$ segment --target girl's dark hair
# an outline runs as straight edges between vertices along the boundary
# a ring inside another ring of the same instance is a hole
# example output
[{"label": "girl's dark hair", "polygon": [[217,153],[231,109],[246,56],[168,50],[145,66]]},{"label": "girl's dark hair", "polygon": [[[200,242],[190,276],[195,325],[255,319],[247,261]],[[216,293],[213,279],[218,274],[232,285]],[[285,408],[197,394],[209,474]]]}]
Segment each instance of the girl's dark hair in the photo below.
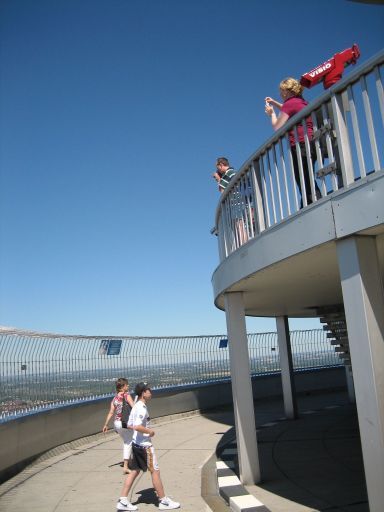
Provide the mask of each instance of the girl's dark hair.
[{"label": "girl's dark hair", "polygon": [[128,380],[125,378],[118,378],[115,384],[117,393],[118,392],[120,392],[123,387],[128,384]]}]

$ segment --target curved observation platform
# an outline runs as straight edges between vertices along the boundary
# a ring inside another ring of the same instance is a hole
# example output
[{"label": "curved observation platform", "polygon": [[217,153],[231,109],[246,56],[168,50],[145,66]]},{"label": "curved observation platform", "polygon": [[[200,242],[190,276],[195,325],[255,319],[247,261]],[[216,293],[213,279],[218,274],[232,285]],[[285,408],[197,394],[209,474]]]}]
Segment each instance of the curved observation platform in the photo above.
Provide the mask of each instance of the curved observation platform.
[{"label": "curved observation platform", "polygon": [[[222,194],[217,208],[214,232],[218,238],[220,262],[212,278],[215,305],[226,312],[230,354],[240,478],[245,485],[259,482],[261,478],[256,431],[254,427],[254,412],[248,405],[252,399],[252,391],[249,381],[249,368],[245,316],[265,316],[276,317],[286,418],[297,419],[297,409],[288,317],[320,317],[331,343],[345,364],[350,400],[356,399],[370,511],[381,512],[384,508],[384,351],[384,168],[384,108],[383,76],[384,53],[383,50],[293,117],[247,160]],[[314,133],[307,128],[311,118]],[[304,140],[299,143],[299,128]]]},{"label": "curved observation platform", "polygon": [[[252,316],[280,316],[303,317],[318,316],[317,308],[342,303],[342,296],[336,247],[336,241],[352,235],[377,237],[380,265],[383,271],[382,235],[384,231],[383,174],[384,150],[384,107],[382,73],[384,52],[381,52],[344,80],[337,84],[293,118],[246,161],[221,197],[216,213],[216,222],[214,230],[218,237],[221,263],[215,271],[212,280],[215,305],[224,310],[224,293],[242,291],[246,314]],[[300,156],[296,179],[288,133],[296,132],[300,125],[305,133],[305,150],[297,143],[295,149]],[[305,119],[312,118],[314,130],[313,140],[309,140]],[[305,176],[305,162],[309,170],[310,191]]]},{"label": "curved observation platform", "polygon": [[382,171],[365,178],[318,201],[268,229],[238,248],[225,259],[214,272],[212,280],[216,307],[224,310],[224,293],[243,291],[245,314],[249,316],[263,316],[316,317],[321,307],[339,304],[343,301],[336,244],[337,241],[352,235],[376,237],[381,271],[384,274],[384,176]]}]

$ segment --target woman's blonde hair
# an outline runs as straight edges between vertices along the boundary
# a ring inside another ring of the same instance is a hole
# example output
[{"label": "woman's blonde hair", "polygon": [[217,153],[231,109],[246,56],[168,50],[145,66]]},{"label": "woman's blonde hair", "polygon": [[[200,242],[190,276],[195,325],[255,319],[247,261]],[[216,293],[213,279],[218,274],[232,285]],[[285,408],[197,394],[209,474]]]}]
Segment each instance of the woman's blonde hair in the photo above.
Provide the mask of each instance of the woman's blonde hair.
[{"label": "woman's blonde hair", "polygon": [[295,95],[296,96],[301,96],[302,92],[304,88],[300,83],[299,81],[291,77],[288,77],[280,82],[280,88],[283,90],[288,91]]}]

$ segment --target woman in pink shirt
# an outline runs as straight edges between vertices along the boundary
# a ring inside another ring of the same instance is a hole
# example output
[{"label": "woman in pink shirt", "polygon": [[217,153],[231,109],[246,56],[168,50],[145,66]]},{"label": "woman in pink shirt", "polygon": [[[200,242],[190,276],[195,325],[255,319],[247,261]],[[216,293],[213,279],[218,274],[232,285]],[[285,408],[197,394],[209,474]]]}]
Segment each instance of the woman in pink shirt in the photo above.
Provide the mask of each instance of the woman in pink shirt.
[{"label": "woman in pink shirt", "polygon": [[[280,94],[283,100],[283,104],[270,97],[265,98],[266,105],[265,110],[266,114],[270,116],[272,125],[275,131],[282,127],[289,119],[308,105],[308,103],[302,96],[303,87],[295,78],[287,78],[280,83]],[[300,148],[306,194],[307,204],[313,203],[309,175],[309,170],[305,145],[305,139],[304,128],[300,122],[297,126],[297,135]],[[296,143],[295,130],[291,129],[289,133],[289,140],[293,163],[296,182],[300,192],[301,196],[303,196],[301,188],[298,158],[301,156],[297,154]],[[306,118],[306,127],[309,141],[312,141],[313,131],[313,124],[310,116]],[[311,146],[311,156],[313,164],[316,159],[316,154],[312,143]],[[320,190],[315,180],[315,187],[317,199],[321,197]],[[280,110],[278,117],[274,110],[274,106]]]},{"label": "woman in pink shirt", "polygon": [[128,427],[126,423],[127,419],[124,422],[123,414],[123,410],[127,404],[130,410],[133,406],[134,402],[129,392],[128,380],[124,378],[119,378],[116,382],[116,394],[112,400],[110,406],[102,431],[105,433],[108,429],[108,424],[112,417],[114,417],[114,430],[119,434],[123,441],[123,460],[124,458],[123,470],[124,474],[129,472],[128,465],[128,461],[131,453],[133,432],[132,428]]}]

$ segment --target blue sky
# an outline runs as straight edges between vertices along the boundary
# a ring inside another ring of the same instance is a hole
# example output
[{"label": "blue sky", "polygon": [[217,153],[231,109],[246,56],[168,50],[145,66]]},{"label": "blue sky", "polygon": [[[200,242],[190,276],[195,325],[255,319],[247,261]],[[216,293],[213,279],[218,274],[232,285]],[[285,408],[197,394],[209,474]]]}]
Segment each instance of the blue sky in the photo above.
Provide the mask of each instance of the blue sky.
[{"label": "blue sky", "polygon": [[[0,0],[0,244],[0,324],[42,331],[83,334],[138,335],[189,335],[225,333],[225,315],[214,307],[210,279],[218,261],[217,240],[210,234],[219,194],[211,176],[216,156],[227,155],[236,169],[272,134],[269,121],[264,114],[264,96],[278,94],[278,82],[287,75],[296,77],[356,42],[360,45],[362,63],[383,47],[384,7],[355,3],[345,0],[299,0],[292,4],[276,0],[267,3],[249,0]],[[274,319],[254,319],[248,322],[249,331],[275,330]],[[310,328],[319,324],[313,320],[291,322],[291,328]],[[305,93],[308,100],[319,95],[323,89],[319,86]]]}]

